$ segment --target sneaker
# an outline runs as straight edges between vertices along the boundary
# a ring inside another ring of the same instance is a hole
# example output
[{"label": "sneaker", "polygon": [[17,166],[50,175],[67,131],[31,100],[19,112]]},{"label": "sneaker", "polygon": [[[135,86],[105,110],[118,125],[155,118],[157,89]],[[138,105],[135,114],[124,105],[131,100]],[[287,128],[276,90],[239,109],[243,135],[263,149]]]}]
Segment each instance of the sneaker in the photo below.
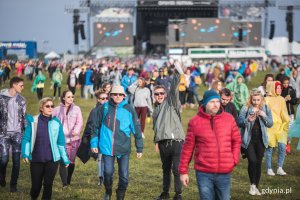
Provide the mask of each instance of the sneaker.
[{"label": "sneaker", "polygon": [[[275,174],[272,169],[268,169],[267,171],[267,175],[271,176],[275,176]],[[278,172],[277,171],[277,173],[278,173]]]},{"label": "sneaker", "polygon": [[10,192],[13,193],[17,192],[17,186],[15,185],[11,185],[10,188]]},{"label": "sneaker", "polygon": [[170,197],[169,193],[167,192],[163,192],[160,194],[161,195],[157,197],[156,200],[163,200],[171,198]]},{"label": "sneaker", "polygon": [[174,197],[173,196],[173,200],[182,200],[182,196],[181,193],[176,193]]},{"label": "sneaker", "polygon": [[249,193],[251,195],[256,195],[256,189],[255,191],[256,187],[253,183],[252,185],[251,183]]},{"label": "sneaker", "polygon": [[145,136],[143,132],[142,134],[142,138],[145,139]]},{"label": "sneaker", "polygon": [[288,174],[281,168],[283,167],[278,167],[277,172],[278,175],[282,175],[283,176]]},{"label": "sneaker", "polygon": [[255,194],[257,195],[261,195],[261,194],[258,188],[255,186]]}]

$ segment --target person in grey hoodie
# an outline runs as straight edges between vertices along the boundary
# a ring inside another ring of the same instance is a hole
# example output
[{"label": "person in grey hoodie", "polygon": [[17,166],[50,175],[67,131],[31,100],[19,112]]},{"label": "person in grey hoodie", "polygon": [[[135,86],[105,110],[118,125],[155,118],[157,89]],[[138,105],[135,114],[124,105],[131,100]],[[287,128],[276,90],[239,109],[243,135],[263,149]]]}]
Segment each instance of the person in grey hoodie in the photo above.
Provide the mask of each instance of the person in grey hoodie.
[{"label": "person in grey hoodie", "polygon": [[153,118],[154,140],[156,147],[156,151],[160,153],[162,163],[163,175],[163,192],[157,198],[157,200],[167,199],[170,197],[169,192],[171,181],[171,168],[174,176],[174,183],[175,195],[173,200],[182,200],[181,192],[182,194],[182,185],[180,181],[180,176],[178,170],[180,159],[180,155],[182,147],[183,142],[185,137],[184,131],[181,124],[181,118],[180,111],[181,105],[179,99],[179,92],[178,88],[179,82],[179,73],[184,74],[179,64],[175,62],[175,67],[176,69],[173,78],[171,82],[171,87],[168,94],[166,93],[167,89],[162,85],[157,85],[154,89],[155,106],[153,114]]},{"label": "person in grey hoodie", "polygon": [[12,146],[12,158],[13,162],[11,175],[10,186],[10,192],[17,192],[17,182],[19,174],[20,165],[21,143],[22,137],[25,127],[26,101],[24,97],[20,95],[24,87],[23,79],[19,77],[13,77],[10,81],[10,89],[5,89],[0,92],[0,159],[0,186],[5,188],[6,184],[6,170],[9,159],[9,150]]}]

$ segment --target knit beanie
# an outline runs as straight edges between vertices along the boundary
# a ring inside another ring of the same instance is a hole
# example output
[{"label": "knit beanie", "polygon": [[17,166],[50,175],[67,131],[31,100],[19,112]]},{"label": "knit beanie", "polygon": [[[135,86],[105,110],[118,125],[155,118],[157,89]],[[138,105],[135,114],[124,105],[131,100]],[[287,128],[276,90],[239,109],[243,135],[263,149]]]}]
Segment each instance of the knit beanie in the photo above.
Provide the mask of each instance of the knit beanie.
[{"label": "knit beanie", "polygon": [[206,105],[210,100],[215,99],[219,99],[220,101],[220,95],[214,90],[208,90],[204,93],[203,100],[203,106],[207,106]]}]

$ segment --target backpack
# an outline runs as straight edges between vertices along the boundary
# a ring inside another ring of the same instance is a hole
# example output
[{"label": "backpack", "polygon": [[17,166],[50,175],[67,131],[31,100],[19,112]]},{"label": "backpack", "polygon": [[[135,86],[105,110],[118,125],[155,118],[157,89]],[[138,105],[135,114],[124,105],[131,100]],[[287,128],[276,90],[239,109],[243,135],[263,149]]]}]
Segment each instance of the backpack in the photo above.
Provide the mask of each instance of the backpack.
[{"label": "backpack", "polygon": [[195,84],[197,85],[201,85],[202,84],[202,80],[201,80],[200,76],[195,76],[194,79]]}]

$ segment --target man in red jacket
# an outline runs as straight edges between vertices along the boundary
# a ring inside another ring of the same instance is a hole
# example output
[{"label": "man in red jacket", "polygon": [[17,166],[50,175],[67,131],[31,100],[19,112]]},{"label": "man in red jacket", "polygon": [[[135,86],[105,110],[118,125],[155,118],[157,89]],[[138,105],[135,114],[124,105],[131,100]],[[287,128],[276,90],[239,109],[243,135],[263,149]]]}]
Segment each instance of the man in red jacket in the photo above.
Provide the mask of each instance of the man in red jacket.
[{"label": "man in red jacket", "polygon": [[200,108],[198,114],[189,121],[188,130],[185,141],[182,148],[180,163],[179,167],[180,179],[184,186],[188,186],[189,181],[188,172],[188,166],[194,151],[194,168],[196,171],[197,184],[201,199],[206,199],[211,200],[215,199],[230,200],[230,177],[234,167],[238,164],[240,157],[241,136],[235,120],[232,115],[223,111],[220,107],[220,96],[214,90],[209,90],[204,93],[203,104]]}]

